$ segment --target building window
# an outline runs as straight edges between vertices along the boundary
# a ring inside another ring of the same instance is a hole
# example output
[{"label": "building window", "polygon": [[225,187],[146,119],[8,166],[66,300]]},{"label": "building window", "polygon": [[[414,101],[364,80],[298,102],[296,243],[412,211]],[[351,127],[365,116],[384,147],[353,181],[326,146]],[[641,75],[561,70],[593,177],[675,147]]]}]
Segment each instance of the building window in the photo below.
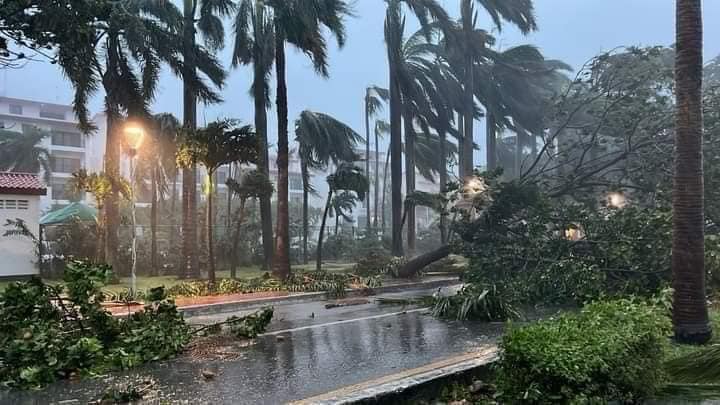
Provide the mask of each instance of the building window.
[{"label": "building window", "polygon": [[52,136],[52,144],[58,146],[83,147],[83,138],[81,133],[53,131]]},{"label": "building window", "polygon": [[66,190],[67,181],[64,179],[54,179],[51,181],[52,195],[52,199],[57,200],[67,200],[69,194]]},{"label": "building window", "polygon": [[43,118],[46,118],[60,120],[65,120],[66,118],[65,112],[55,111],[44,110],[40,110],[39,116]]},{"label": "building window", "polygon": [[12,114],[19,115],[23,115],[23,105],[11,104],[9,106],[9,112]]},{"label": "building window", "polygon": [[222,185],[226,184],[227,178],[228,178],[227,173],[225,170],[218,170],[216,173],[216,180],[218,185]]},{"label": "building window", "polygon": [[51,157],[51,166],[52,172],[61,173],[74,173],[78,171],[81,167],[81,160],[76,158],[58,157]]},{"label": "building window", "polygon": [[292,190],[297,190],[301,191],[303,190],[302,181],[302,176],[299,174],[289,174],[289,189]]}]

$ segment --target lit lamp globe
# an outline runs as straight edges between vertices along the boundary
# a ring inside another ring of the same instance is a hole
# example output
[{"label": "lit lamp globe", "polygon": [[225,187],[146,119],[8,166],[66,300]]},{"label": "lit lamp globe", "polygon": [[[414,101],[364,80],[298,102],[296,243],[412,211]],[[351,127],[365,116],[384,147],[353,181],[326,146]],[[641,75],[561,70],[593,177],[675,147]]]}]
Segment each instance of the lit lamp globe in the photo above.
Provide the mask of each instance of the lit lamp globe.
[{"label": "lit lamp globe", "polygon": [[624,194],[623,194],[619,192],[613,192],[608,194],[607,199],[608,205],[613,208],[621,208],[625,207],[627,203]]},{"label": "lit lamp globe", "polygon": [[145,131],[142,126],[132,123],[128,123],[124,129],[124,133],[131,157],[135,155],[140,147],[143,141]]}]

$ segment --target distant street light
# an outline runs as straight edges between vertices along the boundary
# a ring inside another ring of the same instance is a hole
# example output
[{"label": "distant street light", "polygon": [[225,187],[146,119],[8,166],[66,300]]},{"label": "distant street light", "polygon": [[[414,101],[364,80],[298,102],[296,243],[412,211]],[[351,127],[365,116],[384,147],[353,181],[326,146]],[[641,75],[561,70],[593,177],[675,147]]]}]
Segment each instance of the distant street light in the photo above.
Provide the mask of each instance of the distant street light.
[{"label": "distant street light", "polygon": [[626,198],[623,193],[619,192],[612,192],[608,194],[607,199],[608,206],[615,208],[624,208],[627,203]]},{"label": "distant street light", "polygon": [[135,183],[134,179],[135,173],[135,160],[137,157],[137,151],[141,146],[145,135],[145,131],[143,127],[135,123],[127,123],[124,129],[124,132],[128,147],[128,154],[130,158],[130,184],[131,198],[132,226],[132,239],[131,256],[132,260],[131,271],[131,295],[135,297],[137,290],[136,268],[137,264],[137,232],[136,228]]}]

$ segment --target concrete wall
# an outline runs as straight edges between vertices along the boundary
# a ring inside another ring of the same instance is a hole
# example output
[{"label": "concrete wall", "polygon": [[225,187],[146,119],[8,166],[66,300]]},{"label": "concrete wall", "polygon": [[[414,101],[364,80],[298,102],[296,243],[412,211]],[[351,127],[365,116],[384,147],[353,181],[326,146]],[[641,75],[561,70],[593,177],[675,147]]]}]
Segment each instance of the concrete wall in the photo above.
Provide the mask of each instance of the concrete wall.
[{"label": "concrete wall", "polygon": [[[37,266],[37,258],[34,244],[29,238],[18,236],[8,237],[0,236],[0,278],[4,277],[30,275],[39,273]],[[25,221],[35,236],[39,235],[39,196],[6,194],[0,194],[2,205],[0,209],[0,224],[4,225],[8,219],[13,220],[18,218]],[[1,235],[8,229],[3,226],[0,230]],[[7,201],[12,201],[11,206],[9,209]],[[22,202],[27,201],[26,209]]]}]

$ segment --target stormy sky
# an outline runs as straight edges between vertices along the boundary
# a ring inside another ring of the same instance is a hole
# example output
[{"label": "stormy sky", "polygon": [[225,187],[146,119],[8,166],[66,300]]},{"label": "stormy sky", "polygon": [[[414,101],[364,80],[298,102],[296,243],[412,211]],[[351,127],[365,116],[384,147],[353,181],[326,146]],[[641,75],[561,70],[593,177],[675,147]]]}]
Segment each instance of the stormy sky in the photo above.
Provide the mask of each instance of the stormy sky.
[{"label": "stormy sky", "polygon": [[[502,32],[493,31],[499,46],[505,48],[520,44],[533,44],[539,46],[548,58],[560,59],[577,68],[597,53],[625,45],[670,45],[674,42],[675,0],[535,0],[539,31],[525,36],[507,24]],[[292,122],[302,110],[309,109],[329,114],[349,124],[359,132],[364,134],[363,104],[364,88],[371,83],[387,87],[387,64],[383,36],[384,0],[355,0],[356,17],[347,20],[348,41],[344,49],[339,50],[333,44],[330,51],[330,78],[326,80],[315,75],[308,58],[288,48],[288,64],[289,108],[292,134]],[[0,70],[0,95],[59,103],[69,103],[72,98],[72,89],[57,68],[49,63],[29,63],[24,68]],[[221,104],[199,108],[199,122],[203,123],[219,117],[237,118],[247,122],[252,121],[252,103],[248,95],[251,73],[250,68],[241,68],[231,72],[222,94],[225,101]],[[181,83],[167,72],[163,74],[158,95],[153,104],[155,112],[170,112],[180,116],[182,109]],[[705,58],[709,59],[720,54],[720,25],[712,23],[720,16],[720,0],[704,0],[705,33]],[[457,16],[458,0],[441,0],[452,16]],[[483,125],[476,125],[476,141],[483,147]],[[98,93],[92,103],[92,111],[100,111],[102,93]],[[481,27],[494,29],[479,7]],[[275,136],[274,110],[269,113],[271,141]],[[223,63],[229,66],[230,52],[227,48],[221,55]],[[476,152],[476,163],[484,164],[484,151]],[[408,35],[415,28],[408,17]]]}]

